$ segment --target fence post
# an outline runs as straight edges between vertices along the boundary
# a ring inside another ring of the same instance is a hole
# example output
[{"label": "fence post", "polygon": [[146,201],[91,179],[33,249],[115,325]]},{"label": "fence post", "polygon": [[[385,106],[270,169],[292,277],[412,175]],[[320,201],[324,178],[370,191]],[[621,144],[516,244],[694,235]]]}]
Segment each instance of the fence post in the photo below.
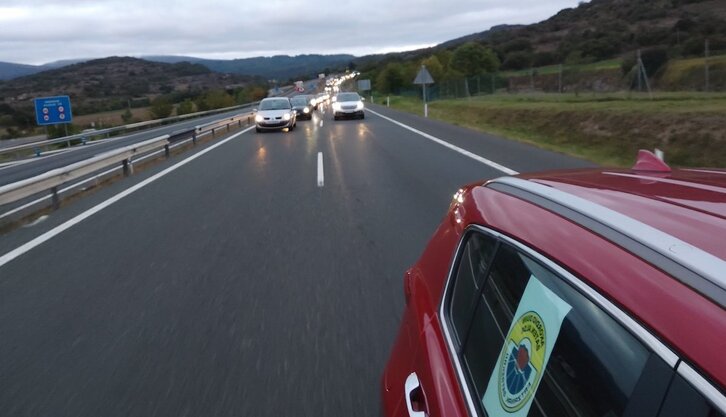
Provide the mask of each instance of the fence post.
[{"label": "fence post", "polygon": [[709,57],[710,53],[709,48],[709,41],[707,38],[705,41],[705,56],[704,60],[705,74],[705,92],[709,92],[710,88],[710,78]]}]

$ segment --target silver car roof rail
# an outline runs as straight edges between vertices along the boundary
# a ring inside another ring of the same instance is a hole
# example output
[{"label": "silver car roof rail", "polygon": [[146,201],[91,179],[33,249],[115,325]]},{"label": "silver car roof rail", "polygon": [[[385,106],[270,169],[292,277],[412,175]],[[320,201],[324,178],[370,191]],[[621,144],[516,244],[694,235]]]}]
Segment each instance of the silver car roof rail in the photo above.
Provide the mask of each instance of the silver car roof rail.
[{"label": "silver car roof rail", "polygon": [[555,213],[609,240],[664,271],[679,281],[695,290],[721,307],[726,309],[726,261],[660,230],[611,209],[558,189],[532,181],[513,177],[503,177],[487,182],[486,187],[511,195],[539,206]]}]

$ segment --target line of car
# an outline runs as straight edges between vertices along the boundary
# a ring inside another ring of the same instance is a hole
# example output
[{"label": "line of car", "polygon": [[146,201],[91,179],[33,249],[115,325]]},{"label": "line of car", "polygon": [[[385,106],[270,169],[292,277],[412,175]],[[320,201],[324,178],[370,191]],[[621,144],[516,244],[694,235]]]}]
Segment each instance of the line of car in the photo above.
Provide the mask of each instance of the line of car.
[{"label": "line of car", "polygon": [[258,108],[254,109],[256,130],[258,132],[270,130],[281,130],[286,129],[290,131],[294,130],[298,120],[311,120],[315,110],[322,110],[332,102],[331,106],[334,120],[348,118],[365,119],[365,113],[364,98],[354,92],[341,92],[332,97],[327,93],[320,93],[316,95],[298,95],[290,98],[284,97],[269,97],[262,100]]}]

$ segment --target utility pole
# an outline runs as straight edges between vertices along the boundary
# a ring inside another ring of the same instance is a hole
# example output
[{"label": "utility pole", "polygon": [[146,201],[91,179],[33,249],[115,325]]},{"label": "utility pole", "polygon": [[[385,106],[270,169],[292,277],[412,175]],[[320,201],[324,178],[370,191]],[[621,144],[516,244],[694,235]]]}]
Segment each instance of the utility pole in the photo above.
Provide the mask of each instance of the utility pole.
[{"label": "utility pole", "polygon": [[709,41],[707,38],[705,41],[705,57],[704,61],[705,73],[705,92],[709,92],[710,88],[709,57],[710,53],[709,48]]}]

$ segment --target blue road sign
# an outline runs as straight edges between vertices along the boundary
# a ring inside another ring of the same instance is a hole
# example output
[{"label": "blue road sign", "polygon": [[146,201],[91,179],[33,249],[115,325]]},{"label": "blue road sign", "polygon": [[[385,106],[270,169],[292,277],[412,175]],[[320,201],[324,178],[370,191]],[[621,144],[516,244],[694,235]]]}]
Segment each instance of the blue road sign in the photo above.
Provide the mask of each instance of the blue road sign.
[{"label": "blue road sign", "polygon": [[58,96],[52,97],[38,98],[34,100],[36,116],[36,121],[38,125],[48,125],[70,123],[72,122],[72,113],[70,100],[68,96]]}]

